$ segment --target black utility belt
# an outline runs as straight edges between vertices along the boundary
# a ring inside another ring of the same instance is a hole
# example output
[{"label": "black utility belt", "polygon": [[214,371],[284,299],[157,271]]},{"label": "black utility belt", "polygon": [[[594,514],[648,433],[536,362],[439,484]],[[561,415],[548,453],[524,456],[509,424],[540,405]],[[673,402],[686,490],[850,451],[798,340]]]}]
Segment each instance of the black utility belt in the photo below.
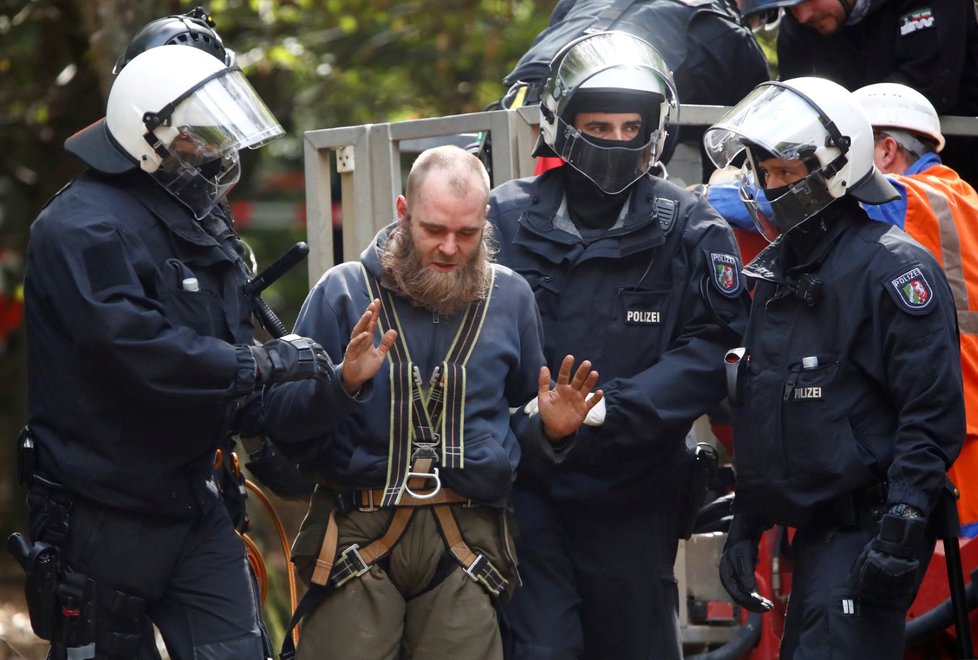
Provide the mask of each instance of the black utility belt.
[{"label": "black utility belt", "polygon": [[825,516],[844,528],[862,528],[876,524],[886,510],[887,490],[883,484],[876,484],[869,487],[841,497],[829,503],[825,508]]}]

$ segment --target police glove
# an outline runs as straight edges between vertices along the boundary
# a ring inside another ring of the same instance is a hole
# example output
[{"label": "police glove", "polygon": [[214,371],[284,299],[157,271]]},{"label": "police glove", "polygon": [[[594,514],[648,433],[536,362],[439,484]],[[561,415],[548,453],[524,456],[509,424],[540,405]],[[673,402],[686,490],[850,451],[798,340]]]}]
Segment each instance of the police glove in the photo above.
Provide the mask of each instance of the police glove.
[{"label": "police glove", "polygon": [[722,584],[735,603],[752,612],[763,613],[773,608],[773,603],[759,594],[754,574],[758,556],[758,546],[763,530],[762,526],[741,513],[733,517],[728,535],[719,564],[719,573]]},{"label": "police glove", "polygon": [[908,505],[899,504],[894,506],[881,518],[878,535],[868,543],[856,561],[849,578],[849,583],[860,597],[880,601],[890,601],[910,594],[916,581],[919,563],[916,557],[923,544],[926,533],[927,522],[916,509]]},{"label": "police glove", "polygon": [[287,382],[312,378],[327,382],[332,375],[334,367],[328,355],[320,345],[311,339],[294,334],[289,334],[279,338],[271,340],[259,346],[250,346],[255,359],[258,372],[255,381],[260,385]]}]

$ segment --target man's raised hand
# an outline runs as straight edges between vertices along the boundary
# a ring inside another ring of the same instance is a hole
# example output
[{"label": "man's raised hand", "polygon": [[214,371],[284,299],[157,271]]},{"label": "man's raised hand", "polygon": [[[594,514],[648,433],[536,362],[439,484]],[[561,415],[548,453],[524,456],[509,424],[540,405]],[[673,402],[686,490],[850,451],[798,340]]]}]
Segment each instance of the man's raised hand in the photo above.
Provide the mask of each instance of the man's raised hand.
[{"label": "man's raised hand", "polygon": [[374,299],[369,305],[352,330],[350,341],[345,352],[341,370],[343,387],[350,395],[355,395],[364,383],[373,378],[379,370],[386,356],[396,339],[397,333],[392,328],[383,334],[378,345],[374,345],[374,335],[376,331],[381,307],[381,299]]},{"label": "man's raised hand", "polygon": [[558,440],[575,432],[584,421],[589,411],[603,399],[603,390],[597,390],[591,398],[587,397],[598,381],[599,375],[597,371],[591,370],[591,362],[585,359],[578,367],[572,378],[571,373],[574,362],[573,355],[566,355],[562,361],[556,383],[551,388],[551,374],[546,366],[542,367],[539,375],[538,398],[539,411],[546,435],[551,440]]}]

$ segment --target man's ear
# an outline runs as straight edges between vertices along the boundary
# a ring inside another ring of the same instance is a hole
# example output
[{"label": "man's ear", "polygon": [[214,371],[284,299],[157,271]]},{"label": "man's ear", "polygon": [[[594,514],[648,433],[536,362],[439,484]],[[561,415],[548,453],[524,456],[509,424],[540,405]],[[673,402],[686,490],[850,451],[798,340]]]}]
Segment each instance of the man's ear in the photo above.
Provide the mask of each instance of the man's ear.
[{"label": "man's ear", "polygon": [[881,148],[880,163],[878,169],[885,173],[891,173],[893,172],[902,173],[898,160],[901,154],[901,150],[899,145],[893,137],[887,135],[878,142]]},{"label": "man's ear", "polygon": [[398,224],[403,227],[407,227],[409,223],[408,208],[406,199],[404,195],[398,195],[395,204]]}]

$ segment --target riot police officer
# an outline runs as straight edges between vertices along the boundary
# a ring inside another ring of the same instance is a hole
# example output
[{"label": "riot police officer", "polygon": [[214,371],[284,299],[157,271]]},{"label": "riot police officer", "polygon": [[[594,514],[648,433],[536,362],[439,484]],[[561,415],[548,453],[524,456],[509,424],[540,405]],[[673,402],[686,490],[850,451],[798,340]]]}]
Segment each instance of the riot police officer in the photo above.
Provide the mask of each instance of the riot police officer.
[{"label": "riot police officer", "polygon": [[751,315],[731,390],[736,480],[735,514],[720,564],[720,579],[737,604],[761,612],[772,605],[757,592],[754,574],[759,536],[774,523],[797,528],[792,542],[793,578],[780,657],[902,657],[905,617],[935,545],[932,515],[945,483],[945,471],[958,453],[964,436],[964,409],[955,307],[943,270],[927,250],[893,225],[871,221],[859,204],[882,204],[898,194],[873,164],[873,129],[850,92],[823,78],[801,78],[762,84],[705,132],[705,148],[719,168],[743,157],[740,192],[761,232],[773,242],[744,271],[756,283]]},{"label": "riot police officer", "polygon": [[266,652],[244,549],[221,502],[212,476],[214,451],[226,436],[239,401],[264,384],[304,378],[333,379],[336,370],[318,344],[296,335],[256,345],[236,240],[223,231],[213,212],[239,178],[239,149],[256,148],[282,134],[281,128],[239,70],[199,49],[176,44],[139,53],[119,73],[112,86],[105,117],[70,137],[64,146],[90,166],[48,202],[32,226],[25,284],[29,428],[22,443],[33,547],[57,557],[59,582],[34,599],[31,614],[36,633],[52,641],[52,657],[155,658],[150,626],[156,624],[172,657],[265,658]]},{"label": "riot police officer", "polygon": [[[236,529],[246,533],[252,524],[246,509],[247,496],[245,477],[235,451],[237,438],[248,453],[247,470],[263,485],[279,496],[288,499],[304,499],[312,493],[313,482],[298,471],[294,464],[266,441],[261,423],[262,391],[258,391],[239,405],[231,424],[231,435],[219,450],[215,461],[216,479]],[[195,7],[186,13],[166,16],[149,22],[136,32],[123,54],[117,60],[112,73],[117,74],[137,55],[152,48],[170,45],[191,46],[211,55],[227,66],[233,66],[236,60],[235,52],[225,45],[210,14],[203,7]],[[240,253],[239,266],[253,279],[256,262],[251,249],[237,232],[229,201],[225,196],[211,212],[209,222],[211,232],[223,235],[221,239]],[[285,326],[260,298],[254,297],[255,316],[267,332],[273,336],[286,334]]]},{"label": "riot police officer", "polygon": [[724,397],[722,358],[731,341],[737,343],[746,324],[747,303],[737,248],[731,230],[701,197],[648,173],[659,158],[679,100],[668,67],[652,45],[625,32],[606,32],[573,41],[553,59],[540,103],[541,138],[535,154],[559,155],[567,164],[535,177],[507,182],[491,192],[489,217],[499,235],[499,261],[524,275],[534,290],[544,324],[545,356],[552,369],[563,354],[588,355],[601,375],[606,414],[578,431],[576,444],[561,465],[549,465],[526,455],[520,466],[513,500],[520,534],[517,544],[523,587],[517,591],[507,613],[515,639],[514,658],[679,658],[678,595],[673,569],[682,522],[676,514],[686,483],[686,435],[694,420]]},{"label": "riot police officer", "polygon": [[[503,81],[508,91],[502,103],[510,108],[523,87],[524,105],[539,103],[541,89],[549,73],[548,66],[558,52],[569,43],[587,34],[613,30],[627,32],[649,42],[663,58],[672,74],[677,91],[684,104],[733,105],[758,83],[770,78],[767,61],[763,52],[733,0],[645,0],[641,2],[614,2],[610,0],[559,0],[554,8],[548,25],[537,37]],[[703,127],[674,125],[659,159],[666,165],[679,142],[695,150],[695,158],[699,161]],[[707,178],[713,169],[707,158],[702,156],[702,176]]]}]

